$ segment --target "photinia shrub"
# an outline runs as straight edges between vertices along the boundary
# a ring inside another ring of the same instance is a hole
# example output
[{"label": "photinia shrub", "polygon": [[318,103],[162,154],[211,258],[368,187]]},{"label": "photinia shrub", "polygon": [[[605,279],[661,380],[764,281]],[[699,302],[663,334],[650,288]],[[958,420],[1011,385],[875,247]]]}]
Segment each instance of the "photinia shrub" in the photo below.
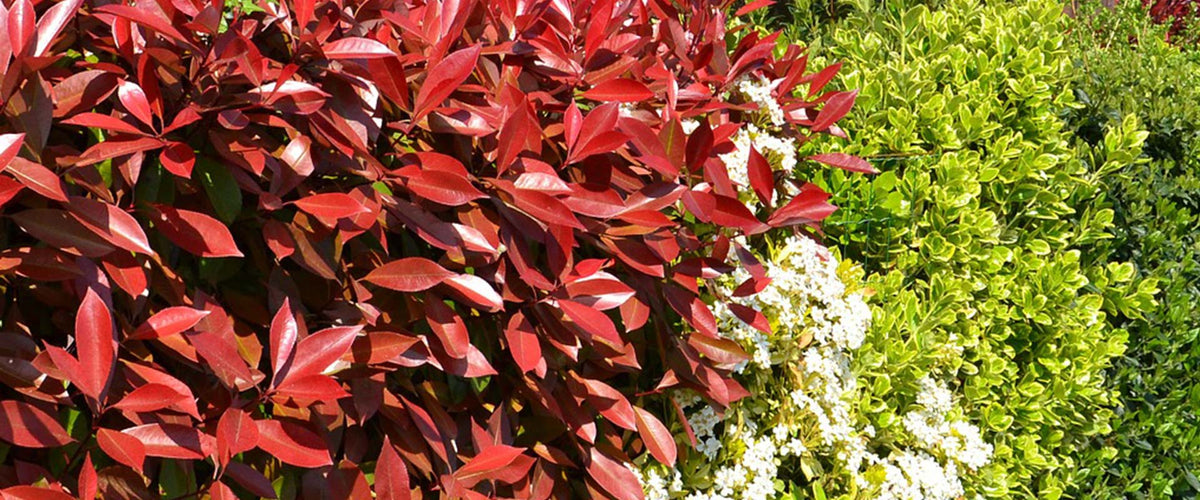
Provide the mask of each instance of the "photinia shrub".
[{"label": "photinia shrub", "polygon": [[[748,165],[726,165],[745,113],[759,107],[729,91],[745,80],[765,81],[772,114],[799,145],[818,133],[844,136],[835,124],[852,107],[856,92],[823,90],[840,65],[811,73],[798,46],[778,50],[776,37],[726,32],[728,1],[288,1],[226,6],[191,0],[114,2],[16,0],[0,6],[0,182],[3,310],[0,319],[0,496],[13,498],[302,497],[407,498],[413,489],[453,497],[642,497],[637,475],[625,464],[644,453],[668,465],[694,450],[673,440],[671,429],[687,425],[681,411],[651,411],[641,402],[667,388],[688,388],[720,410],[748,394],[730,375],[747,353],[718,335],[708,283],[741,265],[749,276],[735,294],[746,297],[767,286],[764,268],[734,237],[771,231],[812,233],[834,209],[824,191],[749,155]],[[865,161],[828,153],[803,160],[864,172]],[[759,195],[749,203],[739,198],[729,171],[737,169]],[[747,323],[762,313],[736,307]]]}]

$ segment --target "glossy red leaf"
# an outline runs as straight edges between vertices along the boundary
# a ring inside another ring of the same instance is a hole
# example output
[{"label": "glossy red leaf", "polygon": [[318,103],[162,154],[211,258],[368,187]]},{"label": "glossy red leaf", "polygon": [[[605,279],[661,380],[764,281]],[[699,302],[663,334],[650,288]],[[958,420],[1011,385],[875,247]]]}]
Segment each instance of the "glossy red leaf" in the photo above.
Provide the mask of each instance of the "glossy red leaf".
[{"label": "glossy red leaf", "polygon": [[623,342],[612,321],[605,313],[593,308],[571,300],[558,300],[558,306],[579,328],[611,345],[620,346]]},{"label": "glossy red leaf", "polygon": [[407,467],[393,447],[389,437],[385,435],[381,450],[376,462],[374,490],[377,500],[411,500],[410,482]]},{"label": "glossy red leaf", "polygon": [[211,311],[197,309],[184,306],[176,306],[163,309],[149,318],[131,334],[130,338],[142,340],[158,338],[179,334],[192,328],[201,320],[209,315]]},{"label": "glossy red leaf", "polygon": [[320,401],[325,402],[331,402],[351,395],[335,379],[326,375],[317,374],[294,377],[289,377],[277,387],[276,392],[280,396],[306,402]]},{"label": "glossy red leaf", "polygon": [[72,196],[69,203],[70,213],[86,227],[118,247],[137,253],[149,255],[154,254],[147,237],[141,226],[134,217],[114,205],[86,198]]},{"label": "glossy red leaf", "polygon": [[7,500],[75,500],[75,498],[61,491],[52,489],[26,485],[21,485],[17,486],[13,486],[0,490],[0,498]]},{"label": "glossy red leaf", "polygon": [[117,91],[119,99],[124,108],[145,125],[149,128],[153,129],[154,125],[153,113],[146,95],[143,89],[135,83],[128,81],[123,81],[119,83]]},{"label": "glossy red leaf", "polygon": [[793,197],[788,203],[774,212],[768,220],[768,224],[775,227],[798,224],[807,224],[821,221],[835,211],[837,207],[826,202],[830,195],[814,184],[808,183],[803,186],[798,194]]},{"label": "glossy red leaf", "polygon": [[92,128],[99,128],[105,130],[137,136],[144,135],[145,132],[134,125],[119,118],[108,115],[87,112],[74,115],[62,121],[65,124],[75,125]]},{"label": "glossy red leaf", "polygon": [[299,336],[299,331],[297,323],[290,306],[290,299],[285,297],[282,304],[274,316],[270,325],[269,337],[270,357],[271,366],[273,370],[272,385],[276,385],[290,368],[290,364]]},{"label": "glossy red leaf", "polygon": [[625,78],[614,78],[600,83],[583,93],[583,97],[598,101],[633,102],[640,102],[654,97],[654,93],[644,83]]},{"label": "glossy red leaf", "polygon": [[35,31],[35,22],[36,14],[33,3],[29,0],[15,0],[8,11],[7,22],[7,32],[12,55],[15,59],[20,60],[25,54],[26,48],[30,47]]},{"label": "glossy red leaf", "polygon": [[484,193],[480,192],[467,178],[450,172],[426,169],[427,170],[414,170],[405,180],[405,186],[419,197],[448,206],[459,206],[470,202],[470,201],[487,197]]},{"label": "glossy red leaf", "polygon": [[640,500],[645,498],[640,481],[634,472],[621,463],[609,457],[593,446],[588,451],[589,455],[586,470],[589,476],[602,488],[614,498],[626,500]]},{"label": "glossy red leaf", "polygon": [[212,500],[237,500],[238,498],[230,487],[219,481],[217,481],[212,483],[208,490],[209,498]]},{"label": "glossy red leaf", "polygon": [[452,94],[471,74],[482,51],[482,45],[476,44],[450,54],[430,68],[414,102],[414,110],[413,121],[417,122]]},{"label": "glossy red leaf", "polygon": [[152,423],[123,430],[122,433],[133,437],[144,445],[146,456],[176,459],[193,460],[199,460],[213,453],[215,446],[214,438],[193,427],[177,424],[164,424]]},{"label": "glossy red leaf", "polygon": [[378,41],[366,38],[352,37],[347,37],[327,43],[322,46],[322,51],[329,59],[363,59],[389,57],[396,55],[388,47]]},{"label": "glossy red leaf", "polygon": [[140,473],[143,471],[144,463],[146,456],[146,447],[138,438],[131,435],[101,427],[96,434],[97,443],[100,447],[109,457],[118,462],[132,468]]},{"label": "glossy red leaf", "polygon": [[29,448],[48,448],[62,446],[73,441],[59,422],[56,417],[41,408],[25,402],[12,400],[0,401],[0,440],[19,446]]},{"label": "glossy red leaf", "polygon": [[504,332],[507,343],[508,351],[523,373],[536,370],[539,366],[544,364],[539,338],[532,325],[522,312],[516,312],[510,318]]},{"label": "glossy red leaf", "polygon": [[859,157],[843,153],[824,153],[810,156],[807,159],[819,162],[826,165],[831,166],[849,171],[872,174],[879,173],[876,169],[871,166],[869,162]]},{"label": "glossy red leaf", "polygon": [[393,290],[404,292],[414,292],[426,290],[456,275],[433,261],[419,257],[408,257],[389,262],[374,269],[363,279],[376,285]]},{"label": "glossy red leaf", "polygon": [[455,359],[465,359],[469,352],[470,340],[469,334],[465,324],[462,319],[457,313],[435,297],[429,297],[425,304],[425,315],[427,323],[440,342],[442,347],[449,356]]},{"label": "glossy red leaf", "polygon": [[240,409],[233,408],[223,412],[218,422],[216,433],[216,443],[218,458],[221,464],[227,463],[231,457],[240,453],[254,449],[258,445],[259,439],[258,426],[248,413]]},{"label": "glossy red leaf", "polygon": [[181,248],[200,257],[242,257],[243,255],[235,243],[232,235],[224,224],[212,217],[203,213],[180,209],[162,205],[156,205],[151,212],[152,217],[161,233]]},{"label": "glossy red leaf", "polygon": [[64,202],[68,201],[63,184],[57,174],[40,164],[30,161],[18,156],[11,158],[6,171],[31,190],[43,196],[56,201]]},{"label": "glossy red leaf", "polygon": [[[253,382],[253,375],[245,360],[239,352],[236,340],[232,332],[212,331],[190,331],[185,335],[188,341],[199,355],[206,362],[205,369],[216,375],[227,387],[241,390],[249,387]],[[172,339],[170,336],[164,339]]]},{"label": "glossy red leaf", "polygon": [[6,176],[0,176],[0,208],[4,207],[10,201],[19,194],[24,187],[21,183],[14,180]]},{"label": "glossy red leaf", "polygon": [[78,480],[78,484],[79,498],[89,500],[95,499],[98,491],[98,477],[93,463],[91,457],[91,452],[85,453],[85,458],[80,470]]},{"label": "glossy red leaf", "polygon": [[459,274],[446,279],[442,282],[447,288],[451,289],[457,298],[478,309],[490,312],[496,312],[503,308],[503,301],[501,297],[488,282],[477,276],[470,274]]},{"label": "glossy red leaf", "polygon": [[370,211],[357,200],[345,193],[320,193],[297,200],[294,203],[298,208],[312,215],[333,219],[348,217]]},{"label": "glossy red leaf", "polygon": [[505,469],[511,465],[520,456],[524,453],[525,449],[501,444],[488,446],[464,465],[454,472],[454,478],[465,488],[471,488],[479,482],[485,480],[494,479],[503,474]]},{"label": "glossy red leaf", "polygon": [[111,406],[115,409],[136,412],[152,412],[169,407],[190,396],[177,392],[174,388],[162,384],[150,383],[138,387]]},{"label": "glossy red leaf", "polygon": [[598,410],[606,419],[623,428],[630,430],[637,430],[636,416],[632,406],[622,393],[601,381],[580,377],[575,378],[586,387],[589,404]]},{"label": "glossy red leaf", "polygon": [[830,97],[825,103],[812,125],[811,129],[815,132],[825,131],[832,125],[847,114],[854,104],[858,91],[855,90],[846,92],[839,92]]},{"label": "glossy red leaf", "polygon": [[75,322],[75,340],[77,347],[80,369],[76,383],[90,395],[102,403],[106,398],[115,364],[116,348],[112,330],[113,320],[108,307],[92,289],[88,288],[78,310]]},{"label": "glossy red leaf", "polygon": [[305,377],[322,373],[349,350],[356,336],[362,329],[362,325],[328,328],[314,333],[299,341],[296,347],[293,359],[286,375],[288,379]]},{"label": "glossy red leaf", "polygon": [[661,463],[670,467],[674,467],[677,457],[677,448],[674,436],[664,424],[650,412],[635,406],[633,408],[636,416],[637,430],[643,441],[653,457]]},{"label": "glossy red leaf", "polygon": [[82,4],[84,0],[65,0],[55,4],[44,12],[37,24],[36,33],[36,43],[32,55],[36,57],[43,56],[59,34],[70,20],[75,16],[76,12]]},{"label": "glossy red leaf", "polygon": [[18,154],[23,144],[25,134],[21,133],[15,134],[0,134],[0,171],[4,170],[10,163],[13,158]]},{"label": "glossy red leaf", "polygon": [[180,142],[173,142],[162,151],[159,159],[162,164],[168,171],[177,176],[186,179],[191,177],[196,160],[195,153],[190,145]]},{"label": "glossy red leaf", "polygon": [[284,463],[305,468],[310,468],[333,465],[324,439],[312,431],[295,423],[278,420],[258,420],[257,424],[259,433],[258,447]]},{"label": "glossy red leaf", "polygon": [[771,167],[763,155],[755,148],[751,146],[748,165],[748,175],[751,186],[761,202],[765,203],[770,203],[774,195],[774,174]]}]

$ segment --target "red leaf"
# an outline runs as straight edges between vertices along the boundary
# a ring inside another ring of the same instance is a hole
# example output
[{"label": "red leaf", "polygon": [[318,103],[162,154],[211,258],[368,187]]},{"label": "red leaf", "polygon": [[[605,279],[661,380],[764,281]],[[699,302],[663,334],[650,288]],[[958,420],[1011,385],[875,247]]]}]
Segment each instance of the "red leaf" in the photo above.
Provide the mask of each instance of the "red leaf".
[{"label": "red leaf", "polygon": [[331,377],[326,375],[317,374],[298,377],[289,377],[277,387],[277,392],[280,396],[307,402],[321,401],[326,402],[331,402],[351,395],[338,382]]},{"label": "red leaf", "polygon": [[225,467],[225,473],[227,477],[231,477],[239,484],[253,494],[261,498],[275,499],[277,496],[270,481],[260,472],[243,463],[237,462],[229,462]]},{"label": "red leaf", "polygon": [[620,346],[624,343],[608,315],[600,311],[572,300],[558,300],[558,306],[577,326],[593,336],[593,342],[597,337],[612,346]]},{"label": "red leaf", "polygon": [[811,127],[811,131],[818,132],[826,130],[838,120],[845,116],[851,109],[855,101],[858,90],[846,92],[839,92],[830,97],[825,103]]},{"label": "red leaf", "polygon": [[302,210],[315,216],[333,219],[348,217],[370,211],[350,195],[342,193],[322,193],[309,196],[295,201],[295,205]]},{"label": "red leaf", "polygon": [[363,279],[379,286],[393,290],[404,292],[414,292],[426,290],[456,275],[431,260],[419,257],[409,257],[390,262],[374,269]]},{"label": "red leaf", "polygon": [[390,442],[389,436],[385,435],[383,445],[375,467],[375,481],[374,490],[377,500],[411,500],[410,482],[406,466]]},{"label": "red leaf", "polygon": [[146,95],[142,88],[135,83],[128,81],[122,81],[118,86],[118,98],[123,106],[140,121],[149,128],[154,129],[153,113]]},{"label": "red leaf", "polygon": [[84,0],[66,0],[55,4],[45,11],[37,25],[37,40],[35,48],[32,54],[36,57],[44,55],[55,39],[65,26],[75,15]]},{"label": "red leaf", "polygon": [[199,460],[211,455],[215,444],[213,437],[208,435],[193,427],[177,424],[160,424],[156,423],[143,425],[127,429],[121,432],[137,439],[145,446],[145,455],[155,457],[192,460]]},{"label": "red leaf", "polygon": [[652,98],[655,94],[644,84],[634,80],[623,78],[616,78],[602,82],[582,94],[584,98],[598,101],[639,102]]},{"label": "red leaf", "polygon": [[412,175],[408,176],[404,186],[420,197],[448,206],[459,206],[476,199],[487,198],[485,194],[481,192],[465,177],[446,171],[426,169],[422,170],[412,169]]},{"label": "red leaf", "polygon": [[0,440],[22,447],[33,448],[46,448],[62,446],[73,441],[54,416],[34,405],[20,401],[10,400],[0,401]]},{"label": "red leaf", "polygon": [[455,359],[465,359],[468,354],[470,345],[470,338],[464,322],[456,313],[436,297],[430,296],[425,302],[425,309],[426,321],[448,355]]},{"label": "red leaf", "polygon": [[187,179],[191,177],[196,160],[195,153],[190,145],[180,142],[174,142],[160,153],[160,161],[167,170],[176,176]]},{"label": "red leaf", "polygon": [[234,492],[225,484],[219,481],[214,481],[209,487],[209,498],[212,500],[238,500],[238,498]]},{"label": "red leaf", "polygon": [[503,473],[505,469],[524,453],[525,449],[499,444],[487,447],[465,465],[454,472],[454,478],[465,488],[471,488],[481,481],[495,478]]},{"label": "red leaf", "polygon": [[118,118],[112,116],[90,112],[76,114],[64,120],[60,123],[93,128],[98,128],[110,131],[138,136],[146,134],[136,126]]},{"label": "red leaf", "polygon": [[[11,47],[13,58],[18,61],[22,59],[25,54],[25,50],[31,41],[35,31],[35,20],[36,14],[34,6],[30,0],[16,0],[12,4],[7,17],[7,33]],[[2,63],[7,65],[8,61],[6,61]]]},{"label": "red leaf", "polygon": [[0,498],[7,500],[75,500],[73,497],[61,491],[57,491],[52,489],[26,485],[7,487],[0,491]]},{"label": "red leaf", "polygon": [[270,359],[273,372],[272,387],[278,384],[290,368],[290,364],[298,338],[299,330],[290,306],[290,299],[286,297],[276,313],[270,325]]},{"label": "red leaf", "polygon": [[152,412],[169,407],[189,397],[164,384],[151,383],[138,387],[111,407],[115,409],[136,412]]},{"label": "red leaf", "polygon": [[[734,341],[721,337],[712,337],[704,335],[690,335],[687,340],[689,345],[708,358],[722,365],[735,365],[751,357]],[[729,304],[732,306],[740,304]]]},{"label": "red leaf", "polygon": [[773,227],[779,227],[798,224],[808,224],[821,221],[838,208],[826,202],[830,195],[814,184],[808,183],[803,186],[798,194],[784,206],[774,212],[769,218],[768,224]]},{"label": "red leaf", "polygon": [[597,409],[607,419],[620,427],[630,430],[636,430],[636,416],[632,406],[623,394],[602,381],[578,377],[574,379],[586,386],[589,404]]},{"label": "red leaf", "polygon": [[191,307],[181,306],[176,306],[161,310],[150,318],[131,334],[130,338],[142,340],[159,338],[179,334],[192,328],[201,320],[211,313],[206,310],[198,310]]},{"label": "red leaf", "polygon": [[140,440],[133,436],[105,428],[100,428],[96,435],[97,442],[102,450],[111,458],[122,464],[128,466],[142,474],[143,468],[146,455],[145,446]]},{"label": "red leaf", "polygon": [[456,90],[471,74],[482,51],[482,45],[476,44],[470,47],[456,51],[447,56],[432,67],[428,72],[415,100],[412,122],[418,122],[430,111],[438,106]]},{"label": "red leaf", "polygon": [[452,290],[456,297],[476,308],[490,312],[496,312],[503,308],[503,302],[501,297],[488,282],[477,276],[470,274],[460,274],[446,279],[442,283]]},{"label": "red leaf", "polygon": [[757,10],[775,4],[774,0],[757,0],[747,3],[746,5],[736,11],[734,15],[735,17],[739,17]]},{"label": "red leaf", "polygon": [[79,499],[91,500],[96,498],[98,487],[98,479],[94,465],[91,458],[91,454],[89,451],[86,455],[79,473],[78,481]]},{"label": "red leaf", "polygon": [[87,394],[103,404],[106,398],[115,362],[116,346],[113,336],[111,312],[92,288],[88,288],[78,310],[75,322],[75,337],[80,365],[79,380],[74,380]]},{"label": "red leaf", "polygon": [[380,42],[372,39],[353,37],[348,37],[323,44],[322,50],[328,59],[363,59],[389,57],[395,55],[387,46]]},{"label": "red leaf", "polygon": [[653,457],[661,463],[668,466],[673,467],[677,458],[677,448],[674,437],[663,423],[651,413],[635,405],[634,409],[637,419],[637,428],[640,436]]},{"label": "red leaf", "polygon": [[152,137],[145,137],[115,136],[96,144],[83,153],[77,166],[85,166],[101,162],[108,159],[131,154],[153,150],[164,146],[163,140]]},{"label": "red leaf", "polygon": [[603,454],[599,449],[592,447],[589,451],[589,460],[586,467],[587,473],[598,485],[615,498],[625,500],[643,500],[644,496],[640,481],[634,472],[619,462]]},{"label": "red leaf", "polygon": [[225,411],[218,422],[216,434],[216,443],[218,456],[220,464],[226,464],[232,456],[253,449],[258,445],[259,435],[257,424],[244,410],[232,408]]},{"label": "red leaf", "polygon": [[56,201],[64,202],[68,201],[63,185],[57,174],[40,164],[25,159],[21,157],[13,157],[6,170],[24,185],[40,195]]},{"label": "red leaf", "polygon": [[253,374],[240,354],[232,331],[206,331],[192,331],[187,333],[186,337],[196,351],[207,363],[206,369],[213,373],[228,387],[243,390],[253,384]]},{"label": "red leaf", "polygon": [[819,93],[825,86],[835,76],[842,66],[842,62],[837,62],[823,69],[816,74],[812,76],[812,80],[809,87],[806,98],[811,98]]},{"label": "red leaf", "polygon": [[243,255],[238,249],[231,234],[226,226],[216,219],[205,214],[163,205],[154,205],[151,214],[160,232],[171,241],[186,251],[202,257],[242,257]]},{"label": "red leaf", "polygon": [[257,422],[260,437],[258,447],[285,463],[299,467],[310,468],[333,465],[324,439],[312,431],[294,423],[278,420],[259,420]]},{"label": "red leaf", "polygon": [[185,36],[164,19],[155,15],[148,9],[142,9],[127,5],[115,4],[109,4],[96,9],[96,11],[111,14],[128,20],[138,24],[152,29],[177,41],[190,45],[192,44]]},{"label": "red leaf", "polygon": [[286,379],[299,378],[320,374],[341,357],[349,350],[356,336],[362,329],[362,325],[328,328],[314,333],[303,339],[297,344],[291,365],[286,374]]},{"label": "red leaf", "polygon": [[11,215],[11,218],[26,232],[50,246],[73,254],[88,257],[100,257],[110,253],[114,250],[113,246],[78,222],[65,211],[53,209],[30,209]]},{"label": "red leaf", "polygon": [[751,186],[761,202],[765,204],[770,203],[773,198],[774,192],[774,182],[773,171],[765,158],[760,154],[756,148],[751,147],[748,165],[748,175]]},{"label": "red leaf", "polygon": [[577,229],[584,229],[584,227],[572,213],[570,209],[561,201],[554,197],[538,191],[523,190],[515,188],[509,191],[513,196],[515,206],[532,217],[545,223],[565,226]]},{"label": "red leaf", "polygon": [[523,373],[532,371],[538,368],[539,364],[544,363],[539,339],[530,322],[525,318],[524,314],[518,311],[510,318],[504,333],[507,341],[509,352]]},{"label": "red leaf", "polygon": [[879,173],[876,169],[871,166],[869,162],[859,157],[843,153],[825,153],[809,156],[808,159],[827,165],[850,171],[872,174]]},{"label": "red leaf", "polygon": [[147,236],[136,219],[116,206],[87,198],[71,196],[69,205],[71,214],[86,227],[115,245],[131,252],[153,255]]},{"label": "red leaf", "polygon": [[24,187],[22,184],[6,176],[0,176],[0,209],[4,206],[16,196]]},{"label": "red leaf", "polygon": [[4,170],[10,163],[13,158],[19,153],[24,140],[25,134],[21,133],[15,134],[0,134],[0,171]]}]

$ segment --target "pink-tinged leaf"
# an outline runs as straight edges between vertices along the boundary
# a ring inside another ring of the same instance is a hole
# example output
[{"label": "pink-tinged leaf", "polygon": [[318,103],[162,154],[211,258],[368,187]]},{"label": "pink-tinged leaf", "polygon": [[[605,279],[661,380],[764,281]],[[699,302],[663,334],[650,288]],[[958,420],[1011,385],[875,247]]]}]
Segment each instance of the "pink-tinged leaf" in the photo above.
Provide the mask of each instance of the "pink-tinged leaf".
[{"label": "pink-tinged leaf", "polygon": [[631,102],[639,102],[652,98],[655,94],[643,83],[628,78],[615,78],[603,82],[584,92],[583,97],[596,101]]},{"label": "pink-tinged leaf", "polygon": [[644,494],[640,481],[634,472],[621,463],[607,456],[595,447],[590,447],[589,452],[589,460],[586,467],[588,475],[602,488],[614,498],[625,500],[644,500]]},{"label": "pink-tinged leaf", "polygon": [[673,435],[660,420],[647,410],[635,406],[634,410],[637,418],[637,428],[640,436],[653,457],[661,463],[673,468],[677,458],[677,447]]},{"label": "pink-tinged leaf", "polygon": [[589,404],[598,410],[606,419],[623,428],[630,430],[636,430],[636,416],[632,406],[624,395],[607,384],[598,380],[577,377],[576,380],[585,386],[588,395],[587,400]]},{"label": "pink-tinged leaf", "polygon": [[47,488],[25,485],[13,486],[0,490],[0,498],[7,500],[75,500],[74,497],[63,492]]},{"label": "pink-tinged leaf", "polygon": [[140,340],[160,338],[179,334],[192,328],[202,319],[209,315],[211,311],[197,309],[184,306],[176,306],[164,309],[154,315],[134,331],[130,338]]},{"label": "pink-tinged leaf", "polygon": [[98,489],[98,478],[91,456],[90,451],[86,455],[79,473],[78,482],[79,498],[82,500],[92,500],[96,498]]},{"label": "pink-tinged leaf", "polygon": [[465,359],[469,353],[470,339],[466,326],[461,317],[436,297],[428,297],[425,304],[426,321],[448,355],[455,359]]},{"label": "pink-tinged leaf", "polygon": [[25,134],[21,133],[15,134],[0,134],[0,171],[2,171],[9,165],[11,161],[19,152],[24,141]]},{"label": "pink-tinged leaf", "polygon": [[411,500],[411,494],[409,477],[406,465],[390,443],[390,438],[385,435],[385,439],[375,467],[375,479],[374,490],[377,500]]},{"label": "pink-tinged leaf", "polygon": [[63,184],[57,174],[40,164],[25,159],[21,157],[14,157],[10,161],[6,171],[31,190],[43,196],[56,201],[64,202],[68,201]]},{"label": "pink-tinged leaf", "polygon": [[203,213],[179,209],[163,205],[155,205],[151,211],[152,219],[161,233],[181,248],[200,257],[242,257],[243,255],[238,249],[231,234],[226,226],[216,219]]},{"label": "pink-tinged leaf", "polygon": [[259,443],[259,434],[257,425],[247,412],[236,408],[232,408],[225,411],[218,422],[216,434],[216,442],[218,457],[221,464],[227,463],[231,457],[240,453],[254,449]]},{"label": "pink-tinged leaf", "polygon": [[506,468],[513,464],[516,459],[524,453],[525,449],[501,444],[497,444],[488,447],[483,450],[464,465],[454,472],[454,478],[465,488],[471,488],[483,480],[495,479],[499,476],[503,475]]},{"label": "pink-tinged leaf", "polygon": [[65,26],[74,16],[76,12],[82,4],[84,0],[65,0],[55,4],[50,8],[46,10],[37,24],[37,41],[33,53],[35,57],[42,56]]},{"label": "pink-tinged leaf", "polygon": [[748,175],[751,186],[761,202],[768,203],[773,199],[774,191],[774,182],[773,171],[765,158],[758,152],[757,148],[751,147],[748,165]]},{"label": "pink-tinged leaf", "polygon": [[539,338],[532,325],[525,317],[523,313],[518,311],[510,319],[504,332],[509,352],[523,373],[533,371],[538,368],[539,364],[544,363]]},{"label": "pink-tinged leaf", "polygon": [[324,439],[312,431],[295,423],[278,420],[257,420],[259,435],[258,447],[283,462],[297,467],[310,468],[333,465]]},{"label": "pink-tinged leaf", "polygon": [[405,187],[420,197],[441,204],[449,206],[460,206],[476,199],[487,198],[485,194],[480,191],[465,177],[446,171],[426,169],[415,171],[405,179]]},{"label": "pink-tinged leaf", "polygon": [[818,132],[826,130],[838,120],[845,116],[851,109],[855,101],[858,90],[846,92],[839,92],[830,97],[825,103],[811,127],[811,131]]},{"label": "pink-tinged leaf", "polygon": [[570,282],[565,287],[572,300],[601,311],[609,310],[620,306],[635,295],[634,290],[607,272],[599,272],[586,277]]},{"label": "pink-tinged leaf", "polygon": [[348,37],[327,43],[322,46],[322,50],[328,59],[364,59],[390,57],[395,55],[387,46],[376,40],[366,38]]},{"label": "pink-tinged leaf", "polygon": [[137,471],[142,474],[146,453],[145,445],[137,438],[131,435],[101,427],[96,434],[97,441],[101,449],[112,459]]},{"label": "pink-tinged leaf", "polygon": [[217,481],[212,483],[209,487],[208,493],[211,500],[238,500],[238,498],[231,488],[220,481]]},{"label": "pink-tinged leaf", "polygon": [[736,18],[774,4],[774,0],[756,0],[748,3],[746,5],[736,11],[734,15]]},{"label": "pink-tinged leaf", "polygon": [[362,325],[328,328],[314,333],[303,339],[297,344],[294,357],[286,376],[287,379],[301,378],[322,373],[349,350],[356,336],[362,330]]},{"label": "pink-tinged leaf", "polygon": [[136,118],[149,128],[154,129],[153,113],[146,95],[142,88],[135,83],[128,81],[123,81],[118,86],[118,97],[122,105]]},{"label": "pink-tinged leaf", "polygon": [[275,499],[277,496],[270,481],[260,472],[245,464],[238,462],[229,462],[225,467],[225,476],[231,478],[251,493],[261,498]]},{"label": "pink-tinged leaf", "polygon": [[290,306],[290,299],[285,297],[282,304],[276,313],[270,325],[270,359],[273,372],[272,387],[280,381],[290,368],[290,364],[298,338],[299,333],[298,326]]},{"label": "pink-tinged leaf", "polygon": [[277,387],[276,393],[280,396],[306,402],[320,401],[325,402],[332,402],[351,395],[336,380],[329,376],[319,374],[296,377],[289,377]]},{"label": "pink-tinged leaf", "polygon": [[473,307],[490,312],[495,312],[503,308],[503,301],[501,297],[488,282],[477,276],[470,274],[460,274],[446,279],[441,283],[451,289],[457,298]]},{"label": "pink-tinged leaf", "polygon": [[808,159],[819,162],[826,165],[831,166],[849,171],[872,174],[879,173],[876,169],[871,166],[869,162],[859,157],[843,153],[825,153],[809,156]]},{"label": "pink-tinged leaf", "polygon": [[74,115],[62,121],[63,124],[75,125],[92,128],[99,128],[105,130],[137,136],[146,134],[136,126],[121,119],[108,115],[90,112],[85,112]]},{"label": "pink-tinged leaf", "polygon": [[189,397],[166,385],[151,383],[138,387],[111,407],[115,409],[136,412],[152,412],[169,407]]},{"label": "pink-tinged leaf", "polygon": [[450,54],[429,69],[426,77],[420,88],[414,104],[413,122],[418,122],[433,109],[438,106],[456,90],[472,73],[482,50],[482,45],[476,44]]},{"label": "pink-tinged leaf", "polygon": [[456,275],[431,260],[419,257],[409,257],[390,262],[374,269],[363,280],[388,289],[404,292],[414,292],[426,290]]},{"label": "pink-tinged leaf", "polygon": [[188,426],[177,424],[162,424],[157,423],[143,425],[123,430],[122,432],[137,439],[145,448],[145,455],[154,457],[189,460],[200,460],[212,454],[215,450],[215,439],[211,436],[203,433],[198,429]]},{"label": "pink-tinged leaf", "polygon": [[25,54],[25,50],[33,40],[36,25],[35,21],[36,15],[33,3],[29,0],[15,0],[8,12],[7,29],[12,54],[15,60],[20,60]]},{"label": "pink-tinged leaf", "polygon": [[623,342],[612,321],[605,313],[593,308],[571,300],[558,300],[558,306],[579,328],[592,335],[594,340],[598,337],[612,346],[622,346]]},{"label": "pink-tinged leaf", "polygon": [[768,224],[773,227],[779,227],[798,224],[809,224],[821,221],[835,211],[836,207],[826,202],[830,195],[814,184],[808,183],[801,188],[799,193],[784,206],[774,212],[768,220]]},{"label": "pink-tinged leaf", "polygon": [[179,177],[187,179],[191,177],[192,171],[195,165],[196,158],[195,153],[190,145],[180,142],[174,142],[164,149],[160,155],[160,162],[166,170]]},{"label": "pink-tinged leaf", "polygon": [[330,95],[312,84],[296,80],[286,80],[281,83],[269,83],[248,91],[249,97],[281,111],[302,114],[311,114],[321,109]]},{"label": "pink-tinged leaf", "polygon": [[70,214],[86,227],[118,247],[137,253],[148,255],[153,255],[147,236],[136,219],[132,216],[114,205],[82,197],[69,197]]},{"label": "pink-tinged leaf", "polygon": [[317,217],[336,219],[352,216],[370,211],[357,200],[345,193],[320,193],[297,200],[293,203],[300,209]]},{"label": "pink-tinged leaf", "polygon": [[24,189],[24,185],[6,176],[0,176],[0,209],[15,197]]},{"label": "pink-tinged leaf", "polygon": [[73,441],[64,429],[53,415],[38,407],[25,402],[12,400],[0,401],[0,440],[22,447],[33,448],[48,448],[62,446]]},{"label": "pink-tinged leaf", "polygon": [[111,313],[106,305],[92,288],[88,288],[78,310],[75,322],[75,338],[80,366],[79,382],[87,381],[79,385],[89,388],[91,395],[103,404],[106,398],[115,364],[116,346],[113,336]]}]

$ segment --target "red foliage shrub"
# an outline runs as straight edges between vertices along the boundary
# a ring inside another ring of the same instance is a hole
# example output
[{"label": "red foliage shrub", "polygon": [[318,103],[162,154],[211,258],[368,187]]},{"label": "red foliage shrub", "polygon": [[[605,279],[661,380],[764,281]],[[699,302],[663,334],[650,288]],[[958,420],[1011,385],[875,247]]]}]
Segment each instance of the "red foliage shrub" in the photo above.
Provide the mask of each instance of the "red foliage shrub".
[{"label": "red foliage shrub", "polygon": [[[738,199],[720,159],[750,104],[728,100],[726,90],[747,73],[782,81],[775,92],[797,137],[831,131],[853,101],[854,93],[820,91],[835,70],[808,74],[798,47],[776,59],[775,38],[748,34],[730,51],[724,2],[668,0],[268,2],[242,13],[197,0],[15,2],[0,11],[0,168],[3,304],[0,363],[0,489],[12,498],[187,495],[275,497],[271,481],[283,477],[283,496],[370,498],[369,473],[379,498],[408,497],[407,489],[438,490],[451,497],[642,496],[636,477],[622,463],[644,451],[667,463],[681,453],[666,426],[686,425],[663,399],[643,404],[666,387],[688,387],[722,407],[746,394],[728,375],[745,353],[717,334],[702,282],[730,270],[731,236],[814,225],[832,210],[825,194],[810,184],[784,206],[759,206],[756,214]],[[764,192],[792,178],[757,161],[754,190]],[[743,289],[752,294],[765,277],[748,253],[741,253],[755,277]],[[684,118],[702,123],[685,135]]]},{"label": "red foliage shrub", "polygon": [[1177,38],[1184,31],[1195,16],[1194,0],[1143,0],[1143,5],[1148,7],[1150,15],[1156,23],[1171,23],[1167,35],[1167,41]]}]

